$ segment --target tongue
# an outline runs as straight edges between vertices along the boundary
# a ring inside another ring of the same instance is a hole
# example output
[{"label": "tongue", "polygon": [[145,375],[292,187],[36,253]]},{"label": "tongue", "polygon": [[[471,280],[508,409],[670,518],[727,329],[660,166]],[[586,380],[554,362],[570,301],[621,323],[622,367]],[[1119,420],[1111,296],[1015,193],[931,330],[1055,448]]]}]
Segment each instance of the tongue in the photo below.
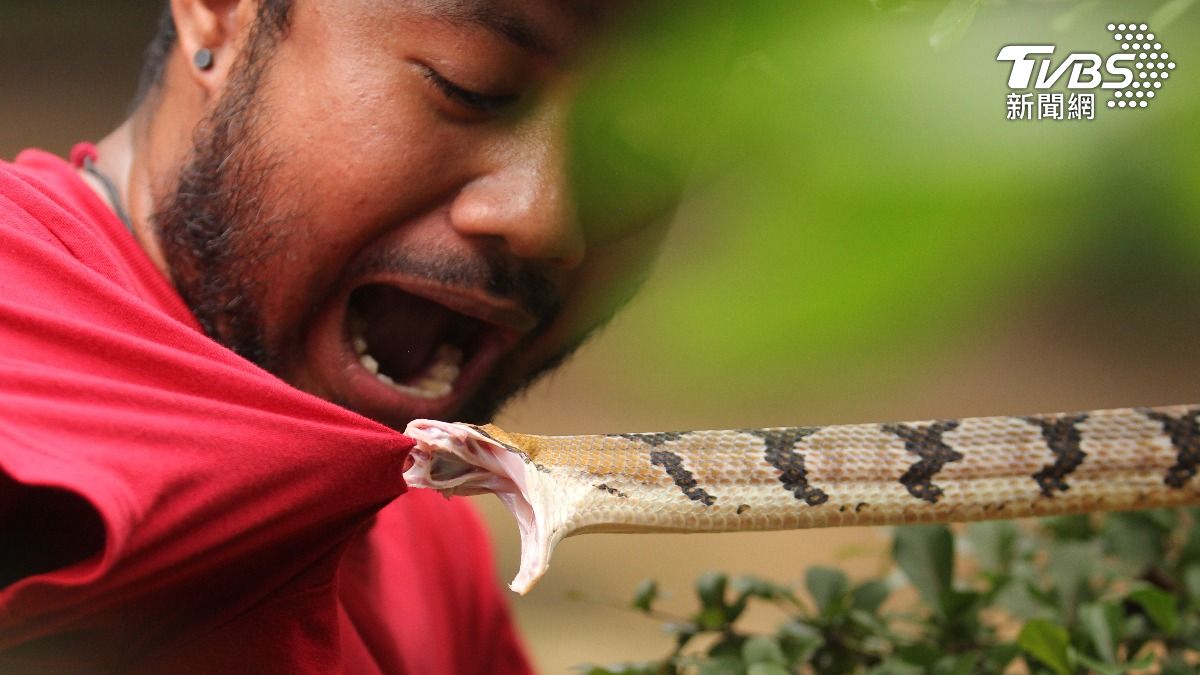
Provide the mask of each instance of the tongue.
[{"label": "tongue", "polygon": [[440,339],[452,314],[447,308],[388,286],[372,285],[357,289],[351,302],[366,324],[365,336],[369,352],[380,364],[380,372],[402,384],[420,374],[432,360],[434,350],[440,343]]}]

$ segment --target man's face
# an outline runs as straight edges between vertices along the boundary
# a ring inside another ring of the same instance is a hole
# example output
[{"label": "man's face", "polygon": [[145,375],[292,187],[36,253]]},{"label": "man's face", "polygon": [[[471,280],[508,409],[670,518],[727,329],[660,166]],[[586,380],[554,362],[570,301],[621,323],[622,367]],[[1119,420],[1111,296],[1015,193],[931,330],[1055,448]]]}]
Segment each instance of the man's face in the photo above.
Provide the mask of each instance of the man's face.
[{"label": "man's face", "polygon": [[177,182],[159,198],[155,222],[160,244],[177,286],[210,335],[302,389],[399,428],[415,417],[482,420],[535,374],[559,362],[618,307],[645,271],[662,236],[664,214],[653,222],[591,223],[575,211],[567,185],[565,141],[574,70],[598,24],[588,3],[553,0],[447,0],[303,2],[298,1],[285,37],[253,39],[196,136],[195,147]]}]

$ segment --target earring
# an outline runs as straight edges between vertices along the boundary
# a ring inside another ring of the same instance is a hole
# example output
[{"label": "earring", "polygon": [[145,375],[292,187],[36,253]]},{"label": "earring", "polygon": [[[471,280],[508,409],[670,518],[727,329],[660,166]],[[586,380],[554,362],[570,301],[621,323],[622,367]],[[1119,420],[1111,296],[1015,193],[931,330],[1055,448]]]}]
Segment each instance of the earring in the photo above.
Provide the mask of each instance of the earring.
[{"label": "earring", "polygon": [[202,71],[206,71],[212,68],[214,64],[214,56],[212,51],[207,48],[200,48],[195,52],[193,61],[196,67]]}]

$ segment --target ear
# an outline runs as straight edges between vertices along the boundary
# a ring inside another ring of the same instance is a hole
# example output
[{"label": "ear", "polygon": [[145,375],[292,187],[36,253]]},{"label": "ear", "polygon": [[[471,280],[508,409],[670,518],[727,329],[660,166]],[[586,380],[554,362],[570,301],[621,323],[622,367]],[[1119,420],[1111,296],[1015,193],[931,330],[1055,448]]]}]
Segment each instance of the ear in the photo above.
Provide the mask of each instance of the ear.
[{"label": "ear", "polygon": [[[193,80],[211,96],[220,90],[225,84],[231,67],[246,44],[257,13],[257,2],[250,0],[171,0],[170,4],[177,35],[176,47],[181,53],[186,67]],[[195,62],[195,54],[202,49],[211,50],[213,57],[212,67],[202,70]]]}]

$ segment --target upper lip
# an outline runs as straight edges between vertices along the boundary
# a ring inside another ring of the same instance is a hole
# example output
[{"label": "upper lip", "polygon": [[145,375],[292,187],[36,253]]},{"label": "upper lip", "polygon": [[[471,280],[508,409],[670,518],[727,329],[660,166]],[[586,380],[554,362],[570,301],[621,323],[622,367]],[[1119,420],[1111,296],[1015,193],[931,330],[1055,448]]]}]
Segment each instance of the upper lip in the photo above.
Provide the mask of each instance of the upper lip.
[{"label": "upper lip", "polygon": [[523,307],[515,300],[494,296],[480,289],[456,287],[404,275],[374,275],[363,280],[362,285],[379,284],[396,287],[405,292],[442,305],[455,312],[519,333],[527,333],[539,324],[538,317]]}]

